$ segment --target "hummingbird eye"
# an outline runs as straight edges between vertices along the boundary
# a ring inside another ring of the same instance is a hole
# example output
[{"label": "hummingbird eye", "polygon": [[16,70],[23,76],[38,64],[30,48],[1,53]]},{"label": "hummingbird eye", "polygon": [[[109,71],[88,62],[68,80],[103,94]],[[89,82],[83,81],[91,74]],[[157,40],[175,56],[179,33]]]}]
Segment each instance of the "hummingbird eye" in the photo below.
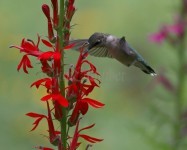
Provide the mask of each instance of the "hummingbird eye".
[{"label": "hummingbird eye", "polygon": [[101,43],[101,40],[97,40],[94,45],[95,46],[96,46]]}]

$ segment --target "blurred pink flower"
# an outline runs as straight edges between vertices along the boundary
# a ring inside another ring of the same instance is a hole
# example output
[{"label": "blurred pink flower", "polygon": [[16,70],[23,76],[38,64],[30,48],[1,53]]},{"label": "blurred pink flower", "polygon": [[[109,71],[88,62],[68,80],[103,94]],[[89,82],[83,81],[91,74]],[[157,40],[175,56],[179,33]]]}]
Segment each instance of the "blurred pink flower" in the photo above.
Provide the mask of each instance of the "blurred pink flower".
[{"label": "blurred pink flower", "polygon": [[162,44],[163,41],[167,38],[168,34],[168,30],[167,26],[163,26],[159,31],[150,35],[149,36],[149,40],[156,43],[161,44]]},{"label": "blurred pink flower", "polygon": [[173,25],[171,25],[167,26],[168,30],[169,33],[173,33],[175,35],[179,37],[183,35],[185,31],[185,26],[184,22],[178,19],[177,20]]},{"label": "blurred pink flower", "polygon": [[175,41],[175,38],[173,38],[173,36],[176,37],[176,38],[180,38],[184,34],[185,30],[185,22],[183,21],[178,17],[177,16],[174,20],[174,23],[170,25],[163,25],[158,32],[150,34],[149,36],[149,40],[152,42],[154,42],[158,44],[162,44],[163,41],[167,39],[171,43]]}]

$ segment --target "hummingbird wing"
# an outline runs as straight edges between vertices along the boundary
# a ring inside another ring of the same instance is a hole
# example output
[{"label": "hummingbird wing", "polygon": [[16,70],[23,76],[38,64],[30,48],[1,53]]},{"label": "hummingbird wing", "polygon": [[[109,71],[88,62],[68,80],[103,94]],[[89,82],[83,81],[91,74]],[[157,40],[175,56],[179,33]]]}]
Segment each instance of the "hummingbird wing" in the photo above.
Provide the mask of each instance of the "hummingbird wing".
[{"label": "hummingbird wing", "polygon": [[[107,48],[103,46],[104,47],[96,46],[94,47],[89,50],[88,49],[88,53],[92,56],[99,57],[105,57],[112,58],[112,55],[108,52]],[[70,39],[69,44],[74,44],[73,49],[77,50],[78,52],[82,46],[89,41],[87,40],[89,39],[79,39],[77,40],[71,40]],[[88,44],[87,46],[84,47],[87,48],[88,48]]]},{"label": "hummingbird wing", "polygon": [[107,48],[103,46],[96,46],[92,48],[87,52],[91,55],[97,57],[104,57],[113,58],[111,54],[109,52]]}]

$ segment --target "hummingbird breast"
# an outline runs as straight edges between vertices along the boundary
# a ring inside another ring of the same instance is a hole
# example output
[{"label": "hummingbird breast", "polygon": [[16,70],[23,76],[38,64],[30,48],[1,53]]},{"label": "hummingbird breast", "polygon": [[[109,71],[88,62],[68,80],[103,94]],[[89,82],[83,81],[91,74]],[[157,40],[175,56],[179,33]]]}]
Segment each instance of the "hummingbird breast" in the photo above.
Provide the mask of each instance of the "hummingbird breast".
[{"label": "hummingbird breast", "polygon": [[119,44],[119,39],[112,36],[109,36],[107,39],[107,45],[109,53],[117,60],[121,63],[127,66],[129,66],[134,62],[135,58],[135,57],[126,53],[124,49],[126,47],[121,47],[120,42]]}]

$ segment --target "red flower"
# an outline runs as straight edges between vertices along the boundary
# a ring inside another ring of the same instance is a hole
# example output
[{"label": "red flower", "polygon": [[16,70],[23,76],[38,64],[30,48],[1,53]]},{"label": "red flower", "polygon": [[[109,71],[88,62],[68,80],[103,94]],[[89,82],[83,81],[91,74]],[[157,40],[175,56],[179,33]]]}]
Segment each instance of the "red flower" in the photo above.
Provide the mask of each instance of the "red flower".
[{"label": "red flower", "polygon": [[60,71],[60,66],[61,68],[60,63],[61,56],[60,52],[56,52],[48,51],[43,53],[37,58],[40,59],[42,61],[53,60],[54,62],[54,67],[52,68],[56,68],[58,71],[59,73]]},{"label": "red flower", "polygon": [[52,101],[57,101],[61,106],[66,107],[68,106],[68,102],[65,97],[63,97],[60,93],[58,88],[58,84],[55,78],[52,79],[52,80],[49,78],[44,78],[42,79],[41,79],[33,83],[32,83],[31,87],[34,86],[36,86],[36,88],[40,88],[38,87],[41,86],[41,85],[45,87],[46,87],[47,91],[50,94],[48,94],[41,98],[42,101],[48,101],[50,99],[54,100]]},{"label": "red flower", "polygon": [[51,20],[50,13],[50,9],[48,5],[47,4],[43,4],[42,6],[42,10],[46,17],[48,21],[48,37],[51,42],[55,42],[56,40],[54,36],[53,27]]},{"label": "red flower", "polygon": [[46,118],[47,120],[47,116],[41,114],[30,112],[31,113],[27,113],[26,115],[33,118],[36,118],[35,122],[33,123],[34,127],[30,130],[32,131],[36,129],[42,119]]},{"label": "red flower", "polygon": [[40,79],[36,81],[33,83],[32,83],[31,87],[36,86],[36,88],[39,88],[42,84],[42,86],[46,87],[48,94],[51,90],[52,86],[52,80],[49,78],[42,78],[44,79]]},{"label": "red flower", "polygon": [[17,70],[19,71],[21,67],[22,67],[25,73],[28,73],[27,68],[33,68],[29,59],[27,55],[24,55],[22,58],[22,59],[18,65]]},{"label": "red flower", "polygon": [[80,114],[80,112],[83,116],[84,115],[87,113],[89,106],[89,105],[93,107],[94,108],[100,108],[104,106],[104,104],[95,100],[88,98],[84,98],[82,99],[78,99],[76,103],[71,116],[68,121],[69,125],[71,126],[75,125],[77,121]]},{"label": "red flower", "polygon": [[32,131],[36,129],[42,119],[46,119],[48,124],[49,138],[50,142],[53,144],[57,143],[58,145],[60,140],[58,134],[55,130],[54,128],[53,121],[51,114],[51,110],[50,109],[49,104],[47,101],[47,106],[48,114],[47,116],[45,115],[32,112],[25,114],[28,116],[36,119],[33,124],[35,126],[30,130]]},{"label": "red flower", "polygon": [[[46,55],[47,52],[41,52],[39,49],[40,40],[40,36],[38,36],[38,40],[36,45],[32,40],[27,40],[23,39],[20,46],[11,46],[11,48],[15,48],[20,49],[20,52],[22,52],[26,53],[23,57],[17,68],[18,72],[22,67],[25,73],[28,73],[27,68],[32,68],[32,66],[28,56],[30,55],[33,56],[40,58],[40,61],[42,65],[42,71],[50,76],[52,74],[53,70],[51,66],[46,62],[54,58],[54,62],[58,65],[57,67],[59,68],[59,56],[57,52],[53,52],[52,56],[45,59],[42,59],[43,56],[47,56]],[[52,45],[47,41],[43,39],[42,40],[43,44],[50,48],[53,48],[54,51],[54,49]]]},{"label": "red flower", "polygon": [[24,52],[29,55],[31,55],[37,57],[42,54],[40,53],[42,52],[40,52],[38,47],[40,42],[40,36],[38,36],[38,40],[36,45],[32,40],[27,40],[23,39],[21,43],[21,44],[20,48],[19,46],[10,46],[11,48],[15,47],[14,48],[20,49],[20,52]]},{"label": "red flower", "polygon": [[72,139],[69,150],[76,150],[81,143],[78,143],[78,141],[79,137],[80,137],[87,141],[91,143],[94,143],[103,141],[103,139],[100,139],[93,137],[83,134],[80,134],[81,131],[89,129],[93,127],[94,127],[95,124],[93,124],[84,128],[80,129],[79,131],[78,127],[79,129],[79,125],[80,119],[79,119],[76,125],[76,126],[73,138]]},{"label": "red flower", "polygon": [[64,97],[59,93],[55,94],[49,94],[41,98],[42,101],[48,101],[50,99],[54,100],[52,101],[57,101],[60,105],[64,107],[68,107],[68,102],[66,98]]},{"label": "red flower", "polygon": [[[80,113],[84,116],[87,112],[89,107],[89,105],[95,108],[100,108],[104,106],[104,104],[95,100],[89,98],[85,98],[85,96],[88,96],[92,91],[95,87],[99,87],[94,78],[87,74],[92,73],[98,75],[100,74],[97,71],[95,66],[85,59],[87,55],[86,53],[81,52],[75,68],[73,74],[72,71],[72,66],[69,70],[69,74],[66,74],[65,77],[69,80],[69,84],[71,84],[66,88],[67,90],[67,96],[69,100],[71,106],[73,107],[73,103],[76,102],[76,103],[74,106],[72,114],[68,121],[69,125],[71,126],[75,125],[79,117]],[[82,66],[85,64],[86,64],[90,67],[86,70],[82,70]],[[90,84],[86,84],[86,80],[90,82]],[[75,100],[71,101],[72,97],[77,100]],[[98,80],[97,81],[100,83]]]},{"label": "red flower", "polygon": [[58,25],[58,0],[51,0],[53,8],[53,22],[55,29]]}]

